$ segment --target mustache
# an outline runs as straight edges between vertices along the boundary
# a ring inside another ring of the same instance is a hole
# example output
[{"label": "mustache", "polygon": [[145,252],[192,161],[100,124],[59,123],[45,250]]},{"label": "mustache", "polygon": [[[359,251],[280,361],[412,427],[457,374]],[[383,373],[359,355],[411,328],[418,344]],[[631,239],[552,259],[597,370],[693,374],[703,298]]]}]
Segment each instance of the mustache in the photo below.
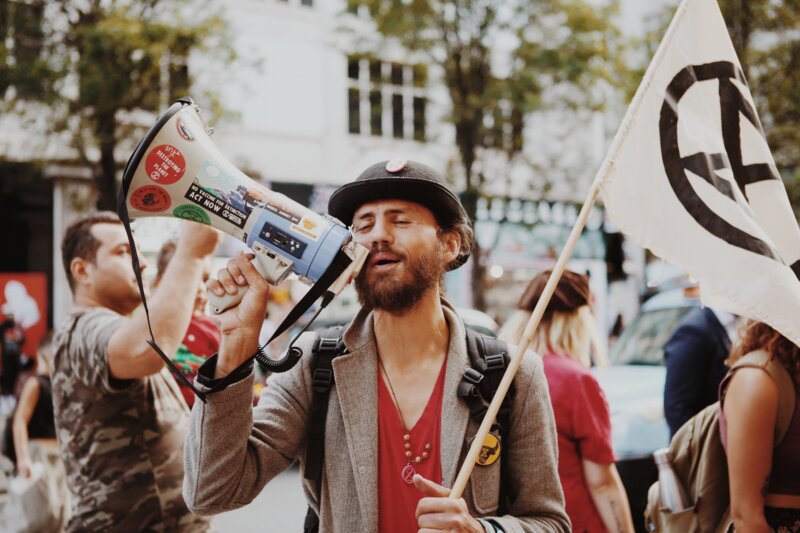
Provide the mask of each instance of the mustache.
[{"label": "mustache", "polygon": [[401,260],[406,260],[408,256],[404,253],[391,247],[390,245],[383,243],[373,244],[370,249],[366,262],[368,262],[375,255],[379,253],[388,253],[392,254],[396,256]]}]

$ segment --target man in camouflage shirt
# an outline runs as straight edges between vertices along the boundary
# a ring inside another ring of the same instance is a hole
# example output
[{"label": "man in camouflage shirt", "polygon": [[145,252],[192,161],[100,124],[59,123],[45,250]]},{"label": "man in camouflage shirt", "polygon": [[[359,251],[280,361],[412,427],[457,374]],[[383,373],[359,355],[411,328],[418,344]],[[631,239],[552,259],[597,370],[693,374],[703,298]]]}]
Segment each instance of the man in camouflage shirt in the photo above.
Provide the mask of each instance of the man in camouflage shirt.
[{"label": "man in camouflage shirt", "polygon": [[[145,342],[149,337],[144,313],[132,314],[141,303],[124,227],[114,213],[98,213],[74,222],[67,230],[62,243],[63,262],[74,298],[75,308],[57,335],[52,382],[57,435],[72,497],[71,516],[66,531],[192,531],[208,531],[208,521],[189,512],[181,496],[183,440],[188,428],[188,412],[176,383],[159,357]],[[153,334],[166,354],[176,351],[188,326],[205,257],[211,254],[219,241],[219,234],[211,228],[187,223],[182,233],[174,257],[150,302]]]}]

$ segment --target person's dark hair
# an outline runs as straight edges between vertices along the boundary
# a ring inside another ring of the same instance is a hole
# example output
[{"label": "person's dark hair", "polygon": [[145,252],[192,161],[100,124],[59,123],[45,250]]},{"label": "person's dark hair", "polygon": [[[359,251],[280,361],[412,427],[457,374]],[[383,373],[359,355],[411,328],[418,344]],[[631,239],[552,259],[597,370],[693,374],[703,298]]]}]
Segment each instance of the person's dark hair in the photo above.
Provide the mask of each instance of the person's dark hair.
[{"label": "person's dark hair", "polygon": [[752,320],[747,320],[739,329],[738,341],[734,347],[726,364],[731,365],[741,357],[753,351],[764,350],[769,353],[772,357],[776,357],[793,377],[795,381],[800,381],[800,348],[787,338],[765,323]]},{"label": "person's dark hair", "polygon": [[81,258],[94,264],[96,259],[96,253],[101,243],[91,234],[91,228],[97,224],[123,224],[118,216],[110,211],[97,211],[84,216],[73,222],[67,229],[62,240],[61,248],[63,265],[71,290],[75,290],[75,281],[71,273],[70,266],[73,259]]},{"label": "person's dark hair", "polygon": [[[569,270],[564,270],[546,309],[544,317],[550,316],[554,312],[571,312],[590,303],[591,295],[588,278],[584,275],[579,274]],[[541,296],[553,270],[546,270],[535,277],[529,284],[518,303],[518,309],[532,312]]]},{"label": "person's dark hair", "polygon": [[157,270],[155,279],[155,283],[158,283],[165,272],[168,265],[174,256],[177,245],[176,240],[170,239],[163,243],[163,244],[157,255]]}]

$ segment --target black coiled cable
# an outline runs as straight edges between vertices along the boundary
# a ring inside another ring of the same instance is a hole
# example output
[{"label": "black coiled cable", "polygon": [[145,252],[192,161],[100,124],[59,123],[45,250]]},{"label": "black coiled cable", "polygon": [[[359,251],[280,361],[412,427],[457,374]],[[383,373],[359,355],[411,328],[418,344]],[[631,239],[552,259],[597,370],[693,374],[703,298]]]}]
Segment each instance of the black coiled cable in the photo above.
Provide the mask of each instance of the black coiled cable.
[{"label": "black coiled cable", "polygon": [[302,357],[304,353],[302,349],[293,345],[297,340],[308,328],[316,319],[320,313],[333,298],[334,294],[327,292],[323,298],[320,306],[312,317],[298,334],[293,338],[288,347],[285,356],[278,360],[268,357],[264,351],[266,344],[258,348],[255,354],[255,358],[261,369],[266,372],[281,373],[285,372],[293,368]]}]

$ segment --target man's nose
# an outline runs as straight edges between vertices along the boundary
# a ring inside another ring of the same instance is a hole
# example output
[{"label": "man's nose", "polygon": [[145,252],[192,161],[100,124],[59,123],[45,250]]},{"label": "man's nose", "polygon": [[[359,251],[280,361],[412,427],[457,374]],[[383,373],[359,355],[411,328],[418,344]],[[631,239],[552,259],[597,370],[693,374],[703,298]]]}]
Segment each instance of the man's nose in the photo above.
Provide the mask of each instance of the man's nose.
[{"label": "man's nose", "polygon": [[382,220],[376,220],[368,236],[370,245],[393,242],[393,235],[390,226]]}]

